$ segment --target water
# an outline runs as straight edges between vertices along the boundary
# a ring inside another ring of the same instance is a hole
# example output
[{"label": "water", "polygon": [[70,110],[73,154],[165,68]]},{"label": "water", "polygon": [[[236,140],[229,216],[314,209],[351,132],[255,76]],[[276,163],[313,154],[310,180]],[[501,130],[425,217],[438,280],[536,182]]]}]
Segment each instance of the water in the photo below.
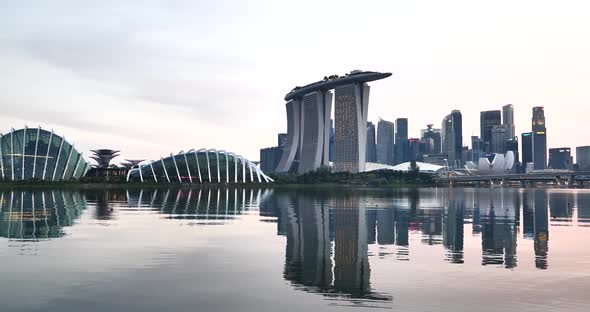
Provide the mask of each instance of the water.
[{"label": "water", "polygon": [[162,189],[91,191],[25,190],[0,191],[0,311],[273,311],[349,311],[390,309],[402,311],[590,311],[590,265],[590,190],[540,189],[462,189],[457,188],[374,191],[345,190],[316,191],[259,189],[197,190]]}]

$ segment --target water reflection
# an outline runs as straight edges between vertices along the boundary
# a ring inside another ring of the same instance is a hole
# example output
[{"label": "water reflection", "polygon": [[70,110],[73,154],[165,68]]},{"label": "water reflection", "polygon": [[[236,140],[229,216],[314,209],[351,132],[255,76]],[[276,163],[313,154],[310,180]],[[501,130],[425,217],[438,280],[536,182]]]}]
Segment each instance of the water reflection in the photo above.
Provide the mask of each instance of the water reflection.
[{"label": "water reflection", "polygon": [[12,191],[0,191],[0,237],[8,238],[12,241],[36,241],[65,236],[64,235],[63,227],[72,226],[77,218],[79,218],[86,205],[85,198],[80,192],[62,191],[29,191],[16,190]]},{"label": "water reflection", "polygon": [[[449,265],[470,265],[499,267],[516,271],[523,264],[538,269],[550,269],[549,232],[552,227],[590,227],[590,192],[578,191],[531,189],[482,189],[441,189],[395,190],[373,192],[348,190],[333,192],[319,191],[256,189],[148,189],[75,192],[69,191],[0,191],[0,236],[11,240],[32,241],[62,237],[65,227],[72,226],[87,207],[93,208],[91,214],[95,219],[107,222],[116,218],[119,213],[152,213],[172,222],[202,226],[230,224],[245,214],[258,216],[259,222],[276,222],[276,234],[285,238],[284,270],[282,278],[296,289],[320,295],[336,304],[371,306],[380,307],[394,300],[392,296],[375,288],[374,260],[408,263],[417,260],[411,251],[427,249],[439,252],[444,262],[438,259],[428,260]],[[517,253],[527,248],[526,254],[533,255],[520,260]],[[465,254],[477,250],[477,261]]]}]

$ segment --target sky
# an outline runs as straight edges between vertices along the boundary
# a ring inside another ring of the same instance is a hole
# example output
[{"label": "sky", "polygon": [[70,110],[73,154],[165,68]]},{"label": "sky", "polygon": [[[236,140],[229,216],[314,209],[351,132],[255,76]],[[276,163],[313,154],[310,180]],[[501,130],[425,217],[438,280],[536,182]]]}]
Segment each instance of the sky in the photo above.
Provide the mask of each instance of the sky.
[{"label": "sky", "polygon": [[277,133],[286,131],[286,115],[283,96],[296,86],[311,83],[333,74],[342,75],[354,69],[393,72],[393,77],[370,83],[369,121],[408,117],[410,137],[418,137],[420,129],[431,123],[439,128],[444,116],[456,108],[462,111],[464,143],[468,144],[470,135],[479,135],[479,112],[514,104],[517,133],[530,131],[533,106],[545,106],[548,147],[572,147],[590,144],[590,131],[586,127],[590,109],[590,3],[586,1],[367,1],[278,1],[171,1],[60,1],[1,0],[0,8],[0,133],[25,126],[50,129],[72,141],[87,156],[90,149],[107,148],[122,150],[119,159],[153,159],[193,148],[215,148],[240,154],[252,160],[259,160],[259,148],[277,145]]}]

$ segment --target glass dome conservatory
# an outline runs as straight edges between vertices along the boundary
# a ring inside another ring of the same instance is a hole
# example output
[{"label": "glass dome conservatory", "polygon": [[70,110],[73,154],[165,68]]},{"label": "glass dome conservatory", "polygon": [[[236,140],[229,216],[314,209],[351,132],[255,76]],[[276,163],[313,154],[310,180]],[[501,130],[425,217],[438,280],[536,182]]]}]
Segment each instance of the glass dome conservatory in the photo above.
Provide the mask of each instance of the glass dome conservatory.
[{"label": "glass dome conservatory", "polygon": [[3,180],[9,180],[13,181],[22,180],[34,180],[61,181],[78,179],[84,175],[89,168],[89,164],[84,159],[81,153],[76,150],[73,145],[68,142],[62,137],[51,132],[38,128],[26,128],[16,130],[12,129],[10,133],[6,134],[0,134],[0,178]]},{"label": "glass dome conservatory", "polygon": [[274,181],[265,174],[252,162],[239,155],[221,150],[209,149],[202,149],[196,150],[192,149],[186,152],[182,151],[176,155],[171,155],[165,158],[136,166],[128,172],[127,181],[133,182],[170,183],[266,183]]}]

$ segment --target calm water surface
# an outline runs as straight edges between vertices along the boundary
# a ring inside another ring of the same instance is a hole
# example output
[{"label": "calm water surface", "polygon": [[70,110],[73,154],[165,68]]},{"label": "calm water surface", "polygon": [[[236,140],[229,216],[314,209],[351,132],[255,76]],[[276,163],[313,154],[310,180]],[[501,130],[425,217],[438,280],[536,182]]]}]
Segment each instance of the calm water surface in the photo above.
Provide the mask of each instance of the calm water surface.
[{"label": "calm water surface", "polygon": [[502,189],[461,189],[455,188],[382,191],[290,191],[266,189],[193,190],[163,189],[91,191],[25,190],[0,191],[0,311],[351,311],[385,309],[406,311],[590,311],[590,190]]}]

